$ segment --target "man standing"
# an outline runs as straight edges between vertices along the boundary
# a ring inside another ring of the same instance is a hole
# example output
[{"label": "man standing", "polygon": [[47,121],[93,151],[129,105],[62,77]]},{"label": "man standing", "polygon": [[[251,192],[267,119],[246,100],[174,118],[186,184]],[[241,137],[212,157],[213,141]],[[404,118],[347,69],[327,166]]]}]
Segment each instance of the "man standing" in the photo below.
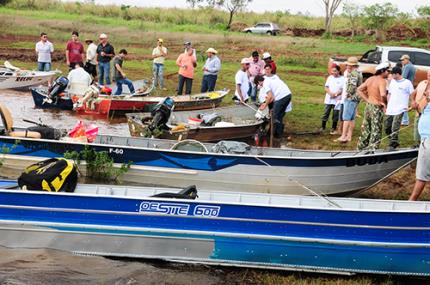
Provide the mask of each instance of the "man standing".
[{"label": "man standing", "polygon": [[203,75],[201,91],[202,93],[214,91],[217,79],[218,74],[221,68],[221,62],[217,55],[217,51],[213,48],[209,48],[206,52],[208,57],[203,68]]},{"label": "man standing", "polygon": [[97,47],[97,57],[99,72],[99,85],[104,85],[104,82],[107,86],[111,84],[110,75],[110,63],[111,59],[115,56],[114,47],[108,42],[108,38],[106,34],[102,33],[99,37],[100,43]]},{"label": "man standing", "polygon": [[324,103],[325,103],[324,113],[322,119],[321,131],[324,131],[331,112],[332,112],[332,127],[330,133],[331,135],[337,134],[336,129],[337,129],[337,125],[339,118],[339,111],[336,107],[339,103],[341,99],[340,97],[342,93],[344,82],[344,77],[340,75],[340,67],[337,65],[331,68],[331,75],[327,78],[325,86],[325,91],[326,91]]},{"label": "man standing", "polygon": [[66,60],[68,67],[69,65],[69,70],[71,70],[75,68],[76,64],[80,63],[81,66],[83,66],[84,50],[84,48],[82,44],[79,40],[79,34],[77,31],[73,31],[72,34],[72,39],[67,43],[66,50]]},{"label": "man standing", "polygon": [[257,87],[254,83],[254,77],[258,75],[262,75],[264,72],[264,68],[265,64],[263,60],[261,59],[260,59],[258,51],[253,51],[250,59],[251,61],[248,71],[249,74],[250,88],[249,90],[251,99],[252,101],[256,101],[257,93]]},{"label": "man standing", "polygon": [[86,55],[86,63],[84,69],[94,78],[98,77],[97,76],[97,45],[94,44],[92,39],[86,39],[85,41],[88,46],[87,48]]},{"label": "man standing", "polygon": [[249,58],[243,58],[241,61],[241,69],[236,73],[235,78],[235,83],[236,87],[234,100],[241,103],[246,102],[247,102],[248,98],[248,93],[250,86],[249,82],[248,71],[250,67],[251,61]]},{"label": "man standing", "polygon": [[401,125],[402,118],[404,113],[408,111],[409,99],[410,95],[413,93],[414,89],[412,84],[409,80],[402,77],[402,69],[396,66],[392,70],[392,79],[389,85],[388,92],[388,101],[386,113],[387,117],[385,123],[385,131],[387,135],[390,135],[390,150],[396,149],[399,145],[399,137],[398,133],[400,129]]},{"label": "man standing", "polygon": [[152,52],[153,64],[153,69],[154,85],[156,88],[158,84],[161,90],[167,90],[164,86],[164,80],[163,76],[164,66],[165,57],[167,56],[167,48],[163,46],[163,39],[159,38],[157,42],[157,47],[154,48]]},{"label": "man standing", "polygon": [[271,64],[266,64],[265,68],[266,74],[265,78],[261,76],[256,76],[255,80],[258,85],[262,86],[262,90],[267,95],[264,103],[260,105],[259,109],[263,110],[267,107],[273,103],[273,111],[272,111],[274,123],[273,124],[273,133],[275,138],[282,138],[284,129],[283,119],[285,115],[287,108],[291,101],[292,95],[290,90],[286,83],[281,80],[278,76],[272,73]]},{"label": "man standing", "polygon": [[35,48],[36,53],[38,57],[38,71],[50,71],[52,67],[51,63],[52,61],[51,59],[51,55],[54,51],[54,47],[52,43],[48,41],[48,38],[46,33],[41,33],[40,36],[40,41],[36,43]]},{"label": "man standing", "polygon": [[416,201],[424,189],[428,181],[430,181],[430,103],[429,105],[430,97],[430,89],[424,92],[423,96],[420,101],[417,105],[417,108],[421,115],[419,122],[418,127],[419,134],[421,138],[416,169],[416,182],[412,193],[408,199],[412,201]]},{"label": "man standing", "polygon": [[[402,75],[403,78],[408,80],[412,82],[413,85],[415,79],[416,69],[410,60],[410,56],[406,54],[400,58],[401,63],[403,67],[402,70],[403,70]],[[404,125],[409,125],[409,117],[408,112],[404,112],[401,124]]]},{"label": "man standing", "polygon": [[127,85],[130,91],[130,95],[135,93],[135,89],[133,85],[132,81],[126,78],[126,75],[122,68],[122,65],[125,58],[127,54],[127,52],[125,49],[121,49],[118,55],[114,59],[113,63],[114,67],[114,77],[117,85],[117,89],[114,95],[121,95],[123,91],[122,87],[123,83]]},{"label": "man standing", "polygon": [[359,139],[357,148],[360,150],[367,150],[372,152],[379,147],[384,113],[387,105],[387,82],[389,63],[382,63],[377,66],[375,75],[366,80],[357,90],[359,96],[367,103],[366,105],[362,128],[362,133]]},{"label": "man standing", "polygon": [[358,96],[357,91],[358,87],[362,84],[363,78],[361,73],[358,69],[358,59],[355,57],[349,57],[346,63],[346,73],[345,94],[345,98],[343,98],[343,102],[342,119],[343,121],[342,136],[335,140],[341,143],[347,143],[351,141],[354,128],[355,128],[355,118],[358,105],[360,101],[360,97]]},{"label": "man standing", "polygon": [[277,68],[276,64],[272,59],[270,53],[266,52],[264,53],[263,54],[263,59],[265,63],[266,64],[270,64],[272,69],[272,73],[275,74],[276,74]]},{"label": "man standing", "polygon": [[425,95],[423,94],[430,94],[430,69],[427,73],[427,79],[420,82],[414,92],[411,94],[412,108],[416,110],[414,126],[414,141],[418,144],[421,140],[418,131],[418,126],[420,118],[420,113],[418,110],[418,104],[422,99]]},{"label": "man standing", "polygon": [[177,91],[177,95],[182,95],[183,91],[184,83],[186,87],[185,90],[185,94],[190,95],[192,91],[192,85],[194,74],[194,70],[197,65],[197,60],[193,53],[195,51],[190,46],[185,53],[181,53],[178,57],[176,63],[179,68],[178,75],[179,73],[179,79]]}]

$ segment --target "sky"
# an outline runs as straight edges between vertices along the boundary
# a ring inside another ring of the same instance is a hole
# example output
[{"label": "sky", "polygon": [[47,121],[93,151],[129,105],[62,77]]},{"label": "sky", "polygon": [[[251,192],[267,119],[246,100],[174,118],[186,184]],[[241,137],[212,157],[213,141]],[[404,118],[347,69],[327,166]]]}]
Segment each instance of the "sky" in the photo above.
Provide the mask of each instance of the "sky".
[{"label": "sky", "polygon": [[[298,5],[298,1],[286,0],[253,0],[248,7],[248,10],[258,12],[282,10],[283,11],[288,10],[293,13],[301,12],[305,13],[309,12],[310,14],[320,16],[324,15],[322,0],[300,0]],[[148,7],[187,7],[186,0],[175,0],[171,1],[167,0],[96,0],[96,4],[115,4],[119,5],[123,4],[128,5]],[[401,12],[414,12],[415,9],[420,6],[429,5],[429,0],[410,0],[406,1],[404,0],[367,0],[369,1],[361,0],[354,0],[353,2],[362,5],[371,5],[377,3],[382,4],[386,2],[390,2],[398,7]],[[341,12],[341,7],[337,10]]]}]

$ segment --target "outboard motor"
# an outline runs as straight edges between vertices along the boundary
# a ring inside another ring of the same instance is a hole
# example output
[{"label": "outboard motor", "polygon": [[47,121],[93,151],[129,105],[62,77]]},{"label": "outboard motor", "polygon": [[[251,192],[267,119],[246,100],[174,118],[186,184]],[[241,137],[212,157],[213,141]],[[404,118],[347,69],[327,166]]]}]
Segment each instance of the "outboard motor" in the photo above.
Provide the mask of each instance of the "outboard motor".
[{"label": "outboard motor", "polygon": [[174,107],[174,102],[172,98],[168,97],[166,97],[166,98],[159,102],[155,107],[151,113],[151,114],[153,118],[151,122],[148,127],[148,129],[152,132],[156,129],[169,129],[166,125],[170,117],[172,111]]},{"label": "outboard motor", "polygon": [[48,97],[52,100],[58,98],[59,95],[66,89],[69,82],[69,81],[66,77],[62,76],[60,76],[55,80],[50,88],[49,87],[48,93]]}]

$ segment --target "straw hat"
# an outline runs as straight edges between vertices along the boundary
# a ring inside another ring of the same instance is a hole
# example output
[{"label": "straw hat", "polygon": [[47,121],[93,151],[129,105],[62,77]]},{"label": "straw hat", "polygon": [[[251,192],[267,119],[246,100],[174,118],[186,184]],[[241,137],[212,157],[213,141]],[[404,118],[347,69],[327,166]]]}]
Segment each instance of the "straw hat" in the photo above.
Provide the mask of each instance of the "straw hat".
[{"label": "straw hat", "polygon": [[402,55],[403,56],[399,59],[402,60],[406,59],[410,60],[410,56],[407,54],[406,54]]},{"label": "straw hat", "polygon": [[100,39],[104,39],[108,38],[106,34],[102,33],[102,35],[101,33],[99,37]]},{"label": "straw hat", "polygon": [[218,53],[217,50],[216,50],[213,48],[209,48],[206,52],[206,53],[210,53],[217,54]]},{"label": "straw hat", "polygon": [[159,42],[163,43],[164,42],[162,38],[159,38],[158,41]]},{"label": "straw hat", "polygon": [[353,66],[358,66],[358,59],[355,57],[349,57],[347,60],[346,65]]}]

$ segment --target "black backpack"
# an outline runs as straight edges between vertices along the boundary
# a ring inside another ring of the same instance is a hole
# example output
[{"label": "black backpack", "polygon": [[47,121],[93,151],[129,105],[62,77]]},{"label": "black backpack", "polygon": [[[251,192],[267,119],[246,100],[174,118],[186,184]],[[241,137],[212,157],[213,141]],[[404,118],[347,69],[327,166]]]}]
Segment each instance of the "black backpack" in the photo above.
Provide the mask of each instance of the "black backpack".
[{"label": "black backpack", "polygon": [[61,158],[54,158],[45,160],[27,167],[18,179],[18,185],[22,188],[25,186],[27,190],[39,190],[53,192],[73,192],[76,187],[78,176],[76,165],[71,161]]}]

